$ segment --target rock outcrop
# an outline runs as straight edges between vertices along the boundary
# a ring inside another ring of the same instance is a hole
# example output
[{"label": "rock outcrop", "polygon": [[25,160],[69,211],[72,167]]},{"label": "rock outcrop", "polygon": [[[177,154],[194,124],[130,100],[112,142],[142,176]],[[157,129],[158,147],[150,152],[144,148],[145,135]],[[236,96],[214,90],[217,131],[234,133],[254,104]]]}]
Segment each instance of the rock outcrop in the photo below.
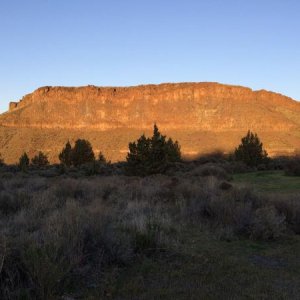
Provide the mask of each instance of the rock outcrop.
[{"label": "rock outcrop", "polygon": [[78,87],[43,87],[24,97],[18,102],[11,103],[8,112],[0,115],[0,151],[7,162],[15,162],[23,151],[28,151],[31,155],[40,150],[49,154],[52,161],[56,161],[58,153],[68,139],[72,141],[78,138],[86,138],[90,140],[97,151],[105,152],[106,156],[114,161],[125,159],[128,142],[136,138],[144,132],[149,134],[155,121],[162,132],[177,139],[182,146],[183,153],[187,155],[194,155],[215,150],[231,151],[248,129],[255,131],[260,135],[267,149],[271,155],[282,154],[292,154],[300,148],[300,103],[282,95],[265,91],[253,91],[249,88],[211,83],[179,83],[175,84],[147,85],[132,87],[98,87],[94,86]]}]

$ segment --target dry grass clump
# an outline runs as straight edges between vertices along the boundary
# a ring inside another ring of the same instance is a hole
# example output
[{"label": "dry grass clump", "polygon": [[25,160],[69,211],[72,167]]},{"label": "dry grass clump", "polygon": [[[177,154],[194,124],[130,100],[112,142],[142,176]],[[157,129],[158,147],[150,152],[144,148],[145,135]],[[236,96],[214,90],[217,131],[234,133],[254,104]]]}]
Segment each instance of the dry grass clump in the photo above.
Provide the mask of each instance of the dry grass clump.
[{"label": "dry grass clump", "polygon": [[[66,201],[66,205],[58,210],[53,210],[31,224],[26,221],[32,216],[30,212],[16,217],[15,223],[10,222],[7,232],[1,233],[7,244],[6,250],[2,255],[4,261],[1,274],[1,299],[8,299],[25,295],[29,299],[47,299],[57,296],[61,291],[76,290],[82,286],[87,286],[95,283],[100,279],[105,267],[111,264],[120,265],[128,263],[132,256],[132,250],[129,239],[116,229],[108,216],[101,210],[81,207],[78,203],[71,201]],[[15,225],[21,231],[22,235],[18,237]],[[26,225],[25,228],[21,229],[21,225]]]},{"label": "dry grass clump", "polygon": [[219,179],[226,180],[230,180],[231,178],[231,177],[225,169],[220,165],[208,164],[204,164],[206,165],[201,165],[193,169],[191,173],[192,176],[204,176],[202,177],[209,176],[213,176]]},{"label": "dry grass clump", "polygon": [[206,222],[214,228],[228,229],[236,235],[256,239],[272,240],[283,236],[286,231],[286,216],[282,211],[278,210],[270,199],[259,196],[248,188],[242,187],[236,187],[225,191],[221,188],[218,180],[214,177],[208,177],[201,185],[197,185],[193,182],[187,181],[179,187],[176,193],[183,200],[181,205],[183,216],[195,223],[201,223]]},{"label": "dry grass clump", "polygon": [[7,299],[22,298],[29,299],[46,299],[55,298],[68,291],[77,292],[84,288],[97,285],[102,282],[106,268],[127,265],[138,254],[146,254],[164,248],[163,244],[168,240],[168,229],[170,222],[166,212],[153,204],[158,190],[143,188],[149,185],[147,181],[117,177],[106,177],[80,180],[68,179],[46,181],[40,178],[14,179],[3,183],[0,195],[1,226],[0,237],[0,299]]},{"label": "dry grass clump", "polygon": [[288,228],[297,234],[300,234],[300,208],[299,195],[272,195],[271,197],[273,205],[279,213],[285,216],[286,221]]},{"label": "dry grass clump", "polygon": [[65,294],[78,295],[89,287],[101,286],[105,279],[106,271],[110,268],[118,268],[131,263],[137,257],[159,251],[173,251],[181,227],[192,224],[208,226],[214,234],[226,239],[243,237],[247,238],[268,240],[277,239],[290,232],[300,233],[300,207],[295,197],[287,199],[272,197],[266,198],[258,195],[248,188],[231,185],[229,189],[221,187],[228,175],[224,170],[207,165],[204,169],[198,168],[184,176],[155,175],[142,178],[136,177],[114,176],[79,178],[45,178],[23,175],[2,179],[0,186],[0,299],[55,299]]},{"label": "dry grass clump", "polygon": [[255,239],[271,240],[276,239],[280,237],[284,234],[286,230],[285,221],[285,216],[278,213],[274,206],[265,206],[267,207],[258,208],[255,213],[253,224],[251,230],[251,237]]}]

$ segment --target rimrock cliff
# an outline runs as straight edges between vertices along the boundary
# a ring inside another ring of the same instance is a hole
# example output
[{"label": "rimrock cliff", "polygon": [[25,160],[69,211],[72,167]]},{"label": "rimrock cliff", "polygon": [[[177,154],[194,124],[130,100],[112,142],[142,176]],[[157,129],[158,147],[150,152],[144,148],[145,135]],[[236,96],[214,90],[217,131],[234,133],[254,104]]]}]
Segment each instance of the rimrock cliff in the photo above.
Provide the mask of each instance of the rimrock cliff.
[{"label": "rimrock cliff", "polygon": [[142,133],[150,133],[155,121],[163,133],[178,140],[182,147],[183,154],[194,155],[215,150],[231,151],[239,142],[241,137],[250,129],[258,133],[270,155],[283,154],[292,154],[300,149],[300,103],[282,95],[265,91],[253,91],[249,88],[211,83],[180,83],[176,84],[146,85],[132,87],[98,87],[94,86],[78,87],[43,87],[24,97],[18,102],[10,102],[9,111],[0,116],[0,152],[8,163],[16,162],[21,153],[25,151],[32,155],[40,150],[48,154],[53,162],[57,160],[57,155],[67,140],[73,141],[78,138],[85,138],[90,140],[95,150],[104,152],[108,158],[114,161],[124,159],[126,155],[128,142],[137,138]]}]

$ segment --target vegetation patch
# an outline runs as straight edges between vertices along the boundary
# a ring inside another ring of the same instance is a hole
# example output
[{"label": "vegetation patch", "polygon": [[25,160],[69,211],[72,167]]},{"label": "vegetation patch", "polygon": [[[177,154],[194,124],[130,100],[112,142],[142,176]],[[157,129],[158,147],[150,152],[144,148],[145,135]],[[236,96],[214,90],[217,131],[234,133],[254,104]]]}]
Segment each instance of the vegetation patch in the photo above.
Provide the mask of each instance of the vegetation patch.
[{"label": "vegetation patch", "polygon": [[30,160],[27,154],[21,156],[19,166],[8,166],[2,163],[0,169],[0,299],[101,299],[105,298],[126,299],[184,299],[191,298],[204,299],[253,298],[296,299],[299,294],[299,260],[296,254],[300,251],[300,210],[299,197],[300,183],[297,176],[286,176],[284,169],[274,170],[271,163],[266,164],[270,170],[258,171],[259,167],[247,164],[230,156],[215,154],[192,161],[181,161],[179,145],[161,134],[155,125],[152,138],[142,136],[136,143],[132,142],[127,162],[111,164],[100,151],[97,160],[90,142],[79,139],[73,147],[68,142],[60,155],[61,165],[49,165],[45,154],[41,153]]},{"label": "vegetation patch", "polygon": [[233,177],[235,182],[239,183],[250,184],[252,187],[261,192],[272,192],[287,193],[291,193],[300,192],[300,177],[286,176],[284,171],[260,171],[258,172],[254,172],[234,174]]}]

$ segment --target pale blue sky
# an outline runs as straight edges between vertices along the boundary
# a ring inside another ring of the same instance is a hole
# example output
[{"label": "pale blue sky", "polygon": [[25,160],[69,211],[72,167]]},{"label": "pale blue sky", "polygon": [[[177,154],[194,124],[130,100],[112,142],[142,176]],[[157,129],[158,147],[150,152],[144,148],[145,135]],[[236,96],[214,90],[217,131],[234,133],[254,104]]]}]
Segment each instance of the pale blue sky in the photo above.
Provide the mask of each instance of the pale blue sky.
[{"label": "pale blue sky", "polygon": [[59,85],[74,86],[91,84],[96,85],[133,85],[145,83],[178,82],[185,81],[212,81],[249,86],[254,89],[266,89],[279,92],[300,100],[300,0],[294,0],[181,0],[97,0],[0,0],[0,111],[6,110],[9,101],[18,99],[37,88],[46,85]]}]

